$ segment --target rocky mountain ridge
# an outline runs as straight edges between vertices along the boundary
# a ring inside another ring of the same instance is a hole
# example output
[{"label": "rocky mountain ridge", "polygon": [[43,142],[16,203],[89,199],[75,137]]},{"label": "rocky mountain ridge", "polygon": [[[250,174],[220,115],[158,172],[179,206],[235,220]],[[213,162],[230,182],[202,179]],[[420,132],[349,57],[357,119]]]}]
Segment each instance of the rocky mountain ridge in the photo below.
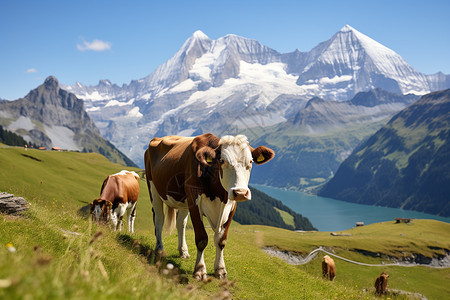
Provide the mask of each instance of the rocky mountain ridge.
[{"label": "rocky mountain ridge", "polygon": [[43,84],[32,90],[23,98],[13,101],[2,101],[0,104],[0,124],[8,130],[21,136],[27,141],[48,148],[56,147],[68,150],[88,152],[97,152],[116,162],[132,166],[135,164],[109,142],[103,138],[95,124],[85,110],[83,100],[79,99],[72,93],[60,88],[58,80],[53,76],[48,76]]}]

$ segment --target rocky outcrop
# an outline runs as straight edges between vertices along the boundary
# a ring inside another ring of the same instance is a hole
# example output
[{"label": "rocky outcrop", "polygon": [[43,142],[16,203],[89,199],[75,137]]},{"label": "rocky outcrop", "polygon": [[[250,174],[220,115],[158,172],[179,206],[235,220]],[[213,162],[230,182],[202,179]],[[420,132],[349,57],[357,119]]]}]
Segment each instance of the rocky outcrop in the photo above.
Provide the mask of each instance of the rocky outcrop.
[{"label": "rocky outcrop", "polygon": [[0,213],[2,213],[12,215],[18,215],[28,210],[30,206],[30,204],[22,197],[16,197],[15,198],[13,194],[6,193],[4,192],[0,192]]}]

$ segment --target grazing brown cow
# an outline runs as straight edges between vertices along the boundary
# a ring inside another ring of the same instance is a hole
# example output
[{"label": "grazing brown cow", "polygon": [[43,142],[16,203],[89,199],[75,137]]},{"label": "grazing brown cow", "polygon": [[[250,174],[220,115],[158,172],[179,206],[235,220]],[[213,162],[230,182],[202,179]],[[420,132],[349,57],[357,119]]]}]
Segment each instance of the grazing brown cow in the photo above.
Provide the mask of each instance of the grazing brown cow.
[{"label": "grazing brown cow", "polygon": [[128,228],[129,232],[134,232],[134,225],[136,205],[139,194],[139,175],[132,171],[123,170],[117,174],[109,175],[104,181],[101,190],[99,199],[95,199],[90,205],[90,208],[93,220],[107,222],[111,220],[116,230],[122,231],[122,219],[128,207],[130,211],[128,218]]},{"label": "grazing brown cow", "polygon": [[250,146],[246,137],[242,135],[218,137],[208,133],[195,137],[170,136],[152,139],[145,153],[145,162],[147,183],[152,203],[155,228],[156,242],[155,251],[163,250],[162,237],[162,231],[164,220],[163,204],[169,205],[169,214],[173,215],[177,209],[176,223],[178,234],[178,249],[182,258],[190,257],[185,239],[185,229],[188,213],[191,217],[194,229],[197,249],[197,256],[194,272],[194,277],[200,280],[206,279],[207,274],[204,259],[204,250],[208,242],[208,238],[203,221],[203,215],[207,218],[214,232],[214,243],[216,247],[216,256],[214,266],[215,276],[219,278],[227,278],[223,255],[223,251],[226,243],[227,235],[236,207],[236,202],[251,200],[251,194],[248,184],[253,161],[257,165],[267,162],[273,158],[275,152],[264,146],[254,149]]},{"label": "grazing brown cow", "polygon": [[335,263],[333,259],[330,256],[326,255],[323,257],[322,266],[322,270],[323,276],[325,279],[329,279],[332,282],[336,275]]},{"label": "grazing brown cow", "polygon": [[375,284],[376,294],[380,295],[386,293],[387,285],[387,280],[389,277],[389,275],[384,272],[382,272],[380,276],[376,278]]}]

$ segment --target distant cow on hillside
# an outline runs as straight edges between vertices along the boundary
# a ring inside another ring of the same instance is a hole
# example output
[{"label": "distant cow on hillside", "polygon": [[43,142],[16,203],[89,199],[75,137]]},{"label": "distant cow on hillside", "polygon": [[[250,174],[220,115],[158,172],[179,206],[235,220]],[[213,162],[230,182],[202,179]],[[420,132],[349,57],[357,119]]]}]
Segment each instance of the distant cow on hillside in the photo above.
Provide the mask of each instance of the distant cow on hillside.
[{"label": "distant cow on hillside", "polygon": [[326,255],[323,257],[322,266],[322,270],[323,276],[325,279],[329,279],[332,282],[336,275],[335,263],[333,259],[330,256]]},{"label": "distant cow on hillside", "polygon": [[139,175],[132,171],[123,170],[116,174],[110,175],[104,180],[100,194],[100,198],[94,200],[90,205],[90,209],[93,220],[107,222],[111,220],[115,229],[121,231],[122,227],[122,219],[127,209],[131,209],[128,218],[128,231],[134,233],[134,225],[136,205],[139,194]]},{"label": "distant cow on hillside", "polygon": [[386,293],[387,285],[387,280],[389,277],[389,275],[384,272],[382,272],[380,276],[376,278],[375,284],[376,294],[380,295]]}]

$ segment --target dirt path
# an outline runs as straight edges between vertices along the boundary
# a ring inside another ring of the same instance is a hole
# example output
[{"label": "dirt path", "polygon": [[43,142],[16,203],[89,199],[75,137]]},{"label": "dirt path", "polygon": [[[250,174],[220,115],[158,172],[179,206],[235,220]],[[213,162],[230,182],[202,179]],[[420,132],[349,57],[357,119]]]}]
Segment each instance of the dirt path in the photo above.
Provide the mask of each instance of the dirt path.
[{"label": "dirt path", "polygon": [[359,265],[372,267],[376,267],[383,266],[383,267],[390,266],[411,267],[420,266],[424,266],[432,268],[450,268],[450,255],[448,255],[442,259],[437,259],[433,258],[430,264],[420,264],[408,262],[399,262],[388,264],[383,263],[381,264],[369,264],[355,261],[339,256],[320,247],[312,251],[305,257],[292,253],[288,251],[281,251],[270,247],[266,247],[262,250],[270,255],[277,257],[284,260],[288,263],[294,265],[302,265],[307,263],[314,259],[320,251],[325,253],[329,255],[347,262]]}]

